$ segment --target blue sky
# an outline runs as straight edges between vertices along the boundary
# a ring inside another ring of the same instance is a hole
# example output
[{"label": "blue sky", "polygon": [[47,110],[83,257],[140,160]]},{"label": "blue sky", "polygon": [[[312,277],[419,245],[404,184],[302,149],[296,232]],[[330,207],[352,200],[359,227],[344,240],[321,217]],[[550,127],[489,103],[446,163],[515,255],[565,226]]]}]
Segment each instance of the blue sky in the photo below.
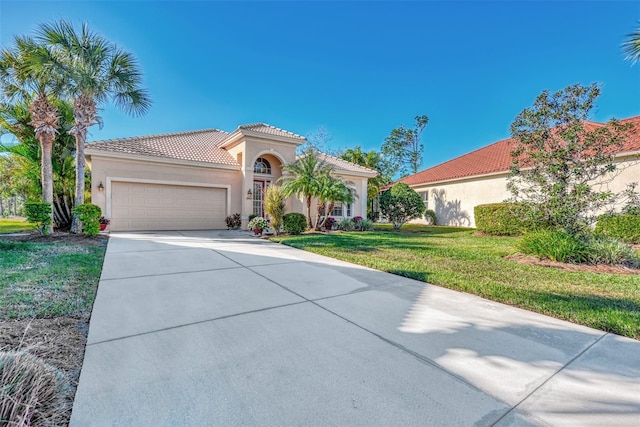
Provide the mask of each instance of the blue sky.
[{"label": "blue sky", "polygon": [[0,44],[7,45],[14,35],[30,34],[39,23],[65,18],[78,25],[83,22],[138,57],[154,104],[148,115],[135,119],[108,106],[102,113],[105,127],[90,130],[90,140],[209,128],[231,131],[241,124],[264,122],[305,136],[323,126],[332,136],[331,149],[359,146],[378,150],[389,131],[402,124],[412,126],[414,116],[425,114],[431,119],[423,135],[425,150],[423,169],[509,136],[509,127],[515,116],[544,89],[555,91],[575,83],[601,82],[603,90],[592,119],[598,121],[640,115],[640,66],[625,61],[619,46],[640,21],[640,1],[540,2],[297,2],[129,1],[41,2],[0,0]]}]

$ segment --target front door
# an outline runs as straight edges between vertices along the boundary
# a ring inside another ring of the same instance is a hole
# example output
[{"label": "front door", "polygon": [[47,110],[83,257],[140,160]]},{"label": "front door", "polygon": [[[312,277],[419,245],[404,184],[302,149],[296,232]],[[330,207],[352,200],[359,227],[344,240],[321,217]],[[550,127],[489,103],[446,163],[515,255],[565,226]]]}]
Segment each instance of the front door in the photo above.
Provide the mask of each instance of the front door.
[{"label": "front door", "polygon": [[264,192],[267,187],[270,186],[271,181],[261,180],[254,180],[253,189],[253,214],[258,216],[265,217],[264,206]]}]

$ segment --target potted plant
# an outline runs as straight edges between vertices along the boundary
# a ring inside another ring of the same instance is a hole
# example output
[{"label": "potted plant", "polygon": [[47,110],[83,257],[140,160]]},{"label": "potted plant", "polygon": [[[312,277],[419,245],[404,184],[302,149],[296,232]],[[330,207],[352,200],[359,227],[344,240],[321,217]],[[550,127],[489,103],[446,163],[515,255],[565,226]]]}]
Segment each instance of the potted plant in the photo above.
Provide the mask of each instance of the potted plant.
[{"label": "potted plant", "polygon": [[227,229],[231,229],[236,230],[240,228],[241,226],[241,222],[242,222],[240,213],[236,213],[234,214],[225,218]]},{"label": "potted plant", "polygon": [[250,220],[248,224],[248,228],[253,231],[255,235],[261,235],[264,229],[268,228],[268,223],[266,219],[258,216]]},{"label": "potted plant", "polygon": [[336,220],[334,217],[328,217],[325,223],[325,230],[327,231],[331,231],[334,227],[337,221]]},{"label": "potted plant", "polygon": [[104,231],[107,227],[110,222],[110,220],[105,218],[103,215],[99,220],[100,227],[100,231]]}]

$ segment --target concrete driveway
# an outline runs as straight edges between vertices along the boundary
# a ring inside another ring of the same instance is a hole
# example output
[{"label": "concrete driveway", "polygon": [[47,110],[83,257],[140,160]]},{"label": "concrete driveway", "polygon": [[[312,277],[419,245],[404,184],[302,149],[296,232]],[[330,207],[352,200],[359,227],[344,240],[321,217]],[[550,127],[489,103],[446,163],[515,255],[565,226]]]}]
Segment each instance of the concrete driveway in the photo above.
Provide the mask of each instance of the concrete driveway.
[{"label": "concrete driveway", "polygon": [[380,426],[640,425],[640,342],[464,294],[256,239],[244,232],[209,231],[111,234],[90,326],[87,349],[71,420],[71,426],[353,425]]}]

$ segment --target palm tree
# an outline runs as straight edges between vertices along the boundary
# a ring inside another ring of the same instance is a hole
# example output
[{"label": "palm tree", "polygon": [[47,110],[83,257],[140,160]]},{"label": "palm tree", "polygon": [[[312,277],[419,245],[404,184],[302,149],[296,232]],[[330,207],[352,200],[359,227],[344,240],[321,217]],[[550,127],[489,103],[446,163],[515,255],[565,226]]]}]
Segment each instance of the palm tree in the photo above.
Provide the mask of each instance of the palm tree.
[{"label": "palm tree", "polygon": [[327,220],[335,205],[335,203],[351,203],[355,200],[354,190],[349,187],[346,183],[339,179],[331,177],[325,181],[325,185],[318,196],[320,200],[323,200],[326,205],[326,209],[323,220],[320,224],[316,224],[318,229],[325,225]]},{"label": "palm tree", "polygon": [[640,60],[640,26],[632,33],[627,35],[627,39],[622,45],[623,50],[626,55],[626,60],[630,60],[634,64]]},{"label": "palm tree", "polygon": [[[146,90],[141,88],[142,76],[139,65],[131,53],[122,50],[102,36],[89,30],[87,24],[83,24],[80,33],[76,32],[72,24],[66,21],[50,24],[44,24],[39,27],[37,37],[39,41],[48,46],[58,67],[55,69],[63,75],[66,85],[66,92],[73,101],[75,125],[70,132],[76,138],[76,173],[75,206],[84,203],[84,190],[85,162],[84,149],[88,128],[99,122],[97,112],[100,105],[110,100],[119,108],[132,115],[138,116],[147,112],[152,104]],[[78,232],[80,227],[77,215],[74,215],[71,231]]]},{"label": "palm tree", "polygon": [[369,178],[367,186],[367,198],[370,203],[378,196],[381,187],[389,183],[391,178],[384,173],[384,164],[382,156],[374,150],[363,152],[360,146],[356,146],[355,148],[346,150],[342,153],[341,158],[350,162],[378,171],[379,175],[374,178]]},{"label": "palm tree", "polygon": [[[59,128],[58,123],[59,117],[57,108],[52,104],[52,98],[60,93],[60,81],[49,61],[51,57],[50,52],[47,47],[40,44],[30,37],[14,37],[14,46],[2,51],[0,55],[0,72],[3,97],[10,100],[25,100],[29,105],[29,111],[31,115],[31,124],[35,130],[35,135],[39,142],[41,150],[41,174],[42,196],[43,202],[53,204],[53,178],[51,156],[54,140]],[[45,233],[53,232],[53,212],[52,221]]]},{"label": "palm tree", "polygon": [[[14,174],[21,174],[23,179],[29,182],[29,199],[42,198],[42,188],[40,172],[42,159],[40,145],[35,133],[28,104],[21,101],[10,104],[5,104],[0,107],[0,133],[11,133],[18,143],[4,145],[0,144],[0,153],[4,152],[13,157],[17,166],[14,170]],[[74,138],[67,132],[74,125],[72,105],[62,100],[53,100],[52,104],[57,108],[59,120],[58,124],[60,132],[56,134],[52,145],[51,162],[53,185],[53,217],[58,228],[67,229],[71,226],[71,215],[73,204],[75,172],[74,167],[74,157],[75,145]]]},{"label": "palm tree", "polygon": [[284,164],[282,168],[285,173],[280,179],[282,183],[282,190],[287,197],[293,195],[298,196],[302,195],[305,199],[307,210],[307,227],[312,229],[311,210],[311,204],[312,198],[318,196],[320,189],[320,179],[331,174],[333,168],[321,160],[314,149],[308,149],[296,162],[288,164]]}]

